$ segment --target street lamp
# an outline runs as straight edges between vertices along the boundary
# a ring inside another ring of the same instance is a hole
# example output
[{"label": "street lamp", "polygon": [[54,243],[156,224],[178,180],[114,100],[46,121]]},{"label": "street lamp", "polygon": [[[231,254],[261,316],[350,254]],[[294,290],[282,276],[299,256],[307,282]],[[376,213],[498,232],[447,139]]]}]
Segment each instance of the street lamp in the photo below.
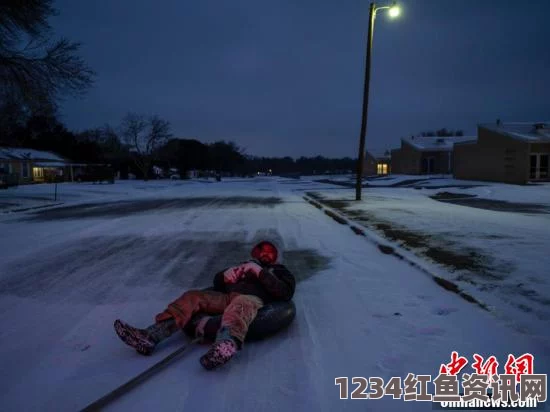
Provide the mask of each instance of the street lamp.
[{"label": "street lamp", "polygon": [[391,18],[399,17],[400,10],[395,2],[390,6],[385,6],[377,7],[373,1],[370,5],[369,23],[365,69],[365,76],[363,100],[362,120],[360,137],[358,163],[357,166],[356,189],[356,200],[361,200],[362,181],[365,158],[365,139],[367,127],[369,91],[371,60],[374,26],[377,11],[387,9]]}]

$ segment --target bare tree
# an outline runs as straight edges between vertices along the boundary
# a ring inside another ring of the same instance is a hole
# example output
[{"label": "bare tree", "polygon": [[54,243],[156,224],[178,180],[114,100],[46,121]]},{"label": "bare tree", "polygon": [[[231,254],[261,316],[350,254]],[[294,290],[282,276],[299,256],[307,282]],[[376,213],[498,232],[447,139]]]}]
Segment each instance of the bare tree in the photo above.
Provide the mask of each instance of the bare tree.
[{"label": "bare tree", "polygon": [[51,28],[47,21],[48,17],[57,14],[52,5],[52,0],[1,0],[0,5],[0,101],[13,100],[20,100],[33,109],[42,107],[55,106],[56,101],[65,94],[78,95],[87,90],[93,82],[94,73],[77,54],[80,45],[63,38],[56,41],[51,41]]},{"label": "bare tree", "polygon": [[128,113],[122,121],[121,130],[121,134],[125,142],[128,146],[136,165],[143,174],[144,180],[148,179],[150,169],[152,165],[153,161],[157,159],[159,150],[168,140],[171,136],[170,127],[170,123],[162,119],[155,115],[147,119],[144,115],[133,113]]}]

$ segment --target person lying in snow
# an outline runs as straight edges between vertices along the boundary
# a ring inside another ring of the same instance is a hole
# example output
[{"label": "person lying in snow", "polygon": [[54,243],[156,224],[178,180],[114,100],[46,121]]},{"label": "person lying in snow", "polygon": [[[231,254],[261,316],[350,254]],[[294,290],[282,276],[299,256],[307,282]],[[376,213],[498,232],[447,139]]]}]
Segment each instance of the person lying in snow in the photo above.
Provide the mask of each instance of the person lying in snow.
[{"label": "person lying in snow", "polygon": [[[217,331],[215,341],[207,353],[200,358],[200,363],[207,369],[212,369],[227,363],[243,345],[249,326],[255,318],[259,309],[266,304],[275,301],[290,301],[295,293],[295,277],[284,265],[277,263],[279,252],[273,243],[264,240],[253,247],[251,254],[253,259],[219,272],[214,276],[214,290],[191,290],[186,292],[155,317],[155,324],[145,329],[135,328],[117,319],[114,324],[116,333],[124,342],[144,355],[150,355],[158,343],[171,335],[179,329],[192,326],[196,337],[202,338],[211,318],[208,314],[222,314],[221,326]],[[203,317],[194,317],[198,313],[203,313]],[[193,324],[189,324],[193,317]]]}]

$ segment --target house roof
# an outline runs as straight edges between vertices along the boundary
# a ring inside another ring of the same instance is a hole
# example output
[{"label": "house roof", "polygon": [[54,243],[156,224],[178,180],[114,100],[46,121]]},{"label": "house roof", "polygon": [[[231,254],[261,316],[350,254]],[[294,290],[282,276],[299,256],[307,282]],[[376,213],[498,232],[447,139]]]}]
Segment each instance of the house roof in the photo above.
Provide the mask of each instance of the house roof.
[{"label": "house roof", "polygon": [[420,151],[451,151],[455,143],[459,143],[471,141],[474,141],[478,138],[475,136],[464,136],[442,137],[415,137],[401,138],[402,142],[406,143],[412,146],[416,149]]},{"label": "house roof", "polygon": [[369,155],[377,160],[386,159],[390,157],[389,155],[385,155],[385,151],[377,150],[373,151],[371,150],[367,150],[366,153],[368,157]]},{"label": "house roof", "polygon": [[31,160],[63,162],[67,162],[68,160],[54,153],[46,151],[42,151],[33,149],[26,148],[22,148],[0,147],[0,158],[10,160]]},{"label": "house roof", "polygon": [[511,122],[496,124],[497,123],[485,124],[480,124],[477,126],[520,140],[534,142],[550,142],[550,121],[541,122]]},{"label": "house roof", "polygon": [[38,167],[51,168],[55,168],[68,166],[68,164],[63,162],[38,162],[33,164]]}]

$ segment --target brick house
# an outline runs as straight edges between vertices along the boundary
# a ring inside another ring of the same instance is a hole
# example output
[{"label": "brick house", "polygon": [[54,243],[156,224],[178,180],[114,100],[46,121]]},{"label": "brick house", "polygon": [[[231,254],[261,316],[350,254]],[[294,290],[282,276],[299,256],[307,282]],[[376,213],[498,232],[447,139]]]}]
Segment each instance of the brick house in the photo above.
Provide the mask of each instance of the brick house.
[{"label": "brick house", "polygon": [[498,121],[494,124],[478,124],[478,139],[457,144],[454,151],[454,175],[456,179],[491,181],[520,184],[524,184],[530,181],[550,181],[549,170],[550,142],[550,122],[528,123],[502,123]]},{"label": "brick house", "polygon": [[453,170],[453,149],[456,143],[471,141],[477,137],[418,137],[413,136],[401,139],[401,148],[391,150],[392,172],[399,174],[410,174],[414,175],[425,174],[450,174]]},{"label": "brick house", "polygon": [[383,156],[376,156],[368,151],[366,151],[365,161],[363,174],[364,176],[385,175],[391,173],[391,158],[385,155]]}]

